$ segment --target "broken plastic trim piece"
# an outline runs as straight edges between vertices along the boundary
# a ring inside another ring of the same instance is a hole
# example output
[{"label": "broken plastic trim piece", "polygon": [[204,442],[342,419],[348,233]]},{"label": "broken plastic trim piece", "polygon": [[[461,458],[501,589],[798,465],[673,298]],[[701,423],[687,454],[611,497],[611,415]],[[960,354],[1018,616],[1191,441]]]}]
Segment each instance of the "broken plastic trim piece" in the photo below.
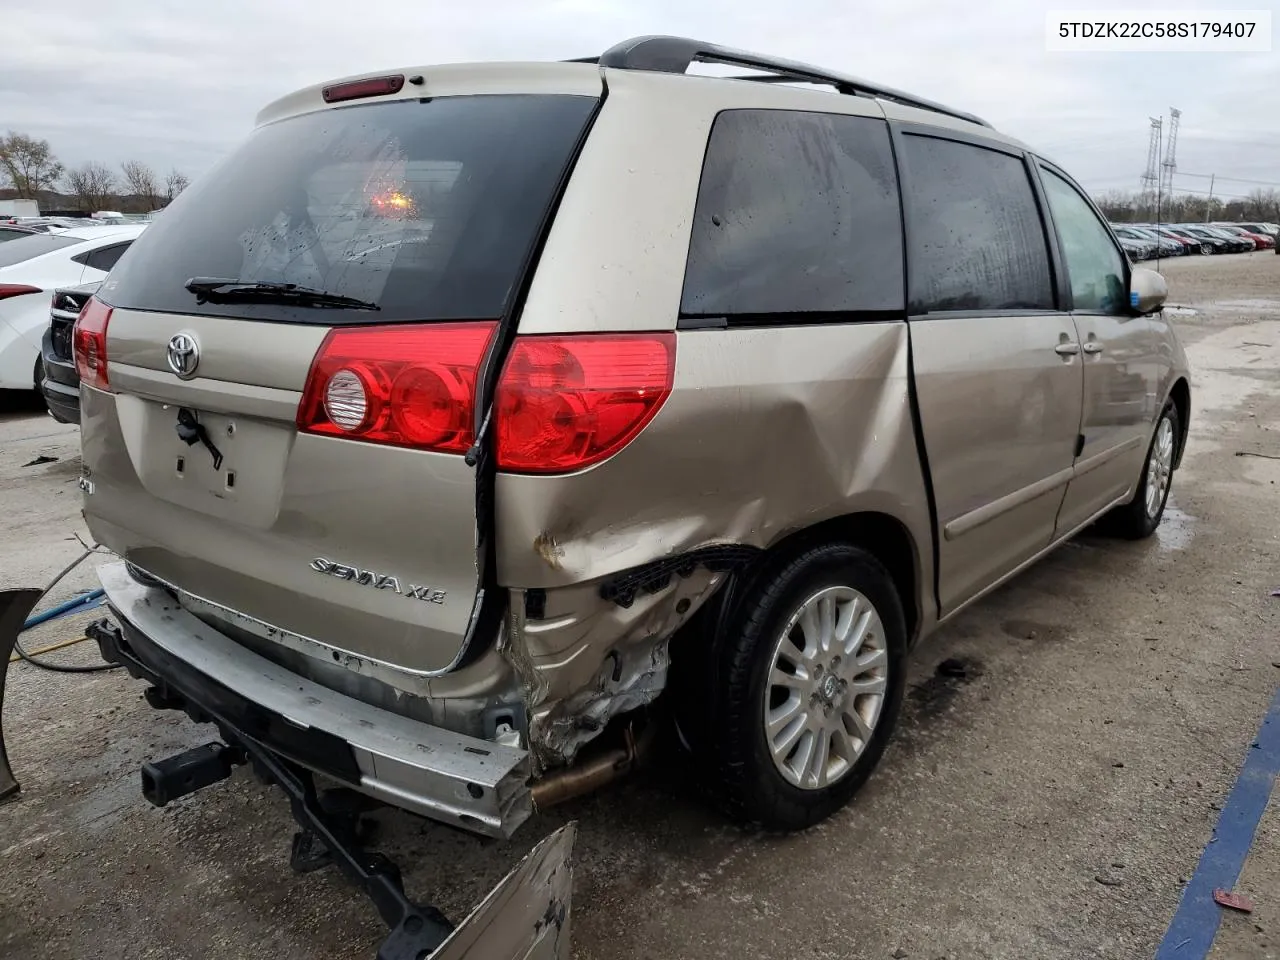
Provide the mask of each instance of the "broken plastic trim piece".
[{"label": "broken plastic trim piece", "polygon": [[740,545],[719,545],[701,548],[678,556],[661,559],[623,572],[607,579],[599,587],[601,599],[613,602],[624,608],[630,608],[639,593],[656,593],[669,585],[673,575],[690,576],[699,565],[714,573],[728,572],[746,565],[756,559],[761,552],[758,548]]}]

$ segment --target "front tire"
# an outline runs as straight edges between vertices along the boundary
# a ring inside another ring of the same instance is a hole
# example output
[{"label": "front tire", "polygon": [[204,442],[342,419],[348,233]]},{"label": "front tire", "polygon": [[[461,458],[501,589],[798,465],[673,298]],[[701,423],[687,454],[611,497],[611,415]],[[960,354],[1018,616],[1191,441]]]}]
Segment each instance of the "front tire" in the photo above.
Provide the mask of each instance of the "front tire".
[{"label": "front tire", "polygon": [[878,764],[897,720],[905,686],[906,632],[902,604],[890,575],[873,556],[849,544],[819,545],[764,569],[750,584],[715,646],[721,669],[711,671],[708,686],[713,709],[705,735],[714,797],[732,818],[773,830],[796,831],[823,820],[847,804]]},{"label": "front tire", "polygon": [[1179,439],[1180,420],[1176,406],[1171,401],[1166,404],[1156,425],[1144,464],[1142,476],[1132,500],[1115,511],[1107,518],[1109,529],[1117,535],[1132,540],[1144,539],[1152,535],[1161,522],[1171,487]]}]

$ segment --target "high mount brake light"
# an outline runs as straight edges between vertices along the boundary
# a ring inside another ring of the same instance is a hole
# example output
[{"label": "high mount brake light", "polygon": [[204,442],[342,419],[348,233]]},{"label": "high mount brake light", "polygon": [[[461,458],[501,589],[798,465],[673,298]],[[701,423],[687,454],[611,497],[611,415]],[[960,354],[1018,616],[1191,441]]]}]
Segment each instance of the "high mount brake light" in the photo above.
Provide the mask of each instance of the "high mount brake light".
[{"label": "high mount brake light", "polygon": [[330,331],[312,363],[296,419],[299,431],[381,444],[452,453],[465,453],[474,442],[475,392],[478,370],[497,326],[496,322],[466,322],[336,328]]},{"label": "high mount brake light", "polygon": [[495,412],[498,469],[510,472],[548,474],[575,471],[607,459],[631,442],[657,413],[671,392],[674,374],[675,334],[663,333],[517,337],[508,357],[496,391]]},{"label": "high mount brake light", "polygon": [[109,389],[107,358],[107,330],[112,311],[111,307],[94,297],[86,302],[73,326],[73,352],[77,373],[83,383],[101,390]]},{"label": "high mount brake light", "polygon": [[335,103],[364,98],[398,93],[403,87],[405,80],[404,75],[391,75],[329,85],[322,89],[322,97],[326,103]]}]

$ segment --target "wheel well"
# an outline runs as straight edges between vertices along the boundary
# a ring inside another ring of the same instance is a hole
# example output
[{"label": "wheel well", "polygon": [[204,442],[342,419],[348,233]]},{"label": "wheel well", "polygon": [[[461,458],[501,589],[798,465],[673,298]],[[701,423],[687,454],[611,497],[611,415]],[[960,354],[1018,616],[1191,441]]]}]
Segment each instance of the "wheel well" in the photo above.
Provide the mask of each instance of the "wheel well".
[{"label": "wheel well", "polygon": [[1190,414],[1190,393],[1187,381],[1180,377],[1174,384],[1170,393],[1170,397],[1174,404],[1178,414],[1179,426],[1178,446],[1174,464],[1175,468],[1181,465],[1182,456],[1189,430]]},{"label": "wheel well", "polygon": [[914,541],[907,529],[900,521],[886,514],[871,512],[864,512],[835,517],[795,532],[772,545],[766,553],[771,557],[815,544],[840,540],[855,545],[871,554],[883,564],[897,588],[903,607],[909,643],[914,644],[920,624],[918,554]]}]

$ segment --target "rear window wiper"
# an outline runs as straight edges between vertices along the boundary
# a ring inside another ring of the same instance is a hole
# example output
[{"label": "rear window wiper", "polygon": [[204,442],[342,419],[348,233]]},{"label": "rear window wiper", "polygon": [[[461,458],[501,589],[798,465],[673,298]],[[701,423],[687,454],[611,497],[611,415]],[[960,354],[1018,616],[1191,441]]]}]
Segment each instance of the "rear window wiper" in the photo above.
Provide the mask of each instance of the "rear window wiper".
[{"label": "rear window wiper", "polygon": [[197,303],[238,301],[243,302],[282,303],[304,307],[327,308],[342,308],[377,311],[381,309],[378,304],[352,297],[332,293],[291,283],[264,281],[244,281],[236,279],[197,277],[185,282],[185,289],[196,295]]}]

